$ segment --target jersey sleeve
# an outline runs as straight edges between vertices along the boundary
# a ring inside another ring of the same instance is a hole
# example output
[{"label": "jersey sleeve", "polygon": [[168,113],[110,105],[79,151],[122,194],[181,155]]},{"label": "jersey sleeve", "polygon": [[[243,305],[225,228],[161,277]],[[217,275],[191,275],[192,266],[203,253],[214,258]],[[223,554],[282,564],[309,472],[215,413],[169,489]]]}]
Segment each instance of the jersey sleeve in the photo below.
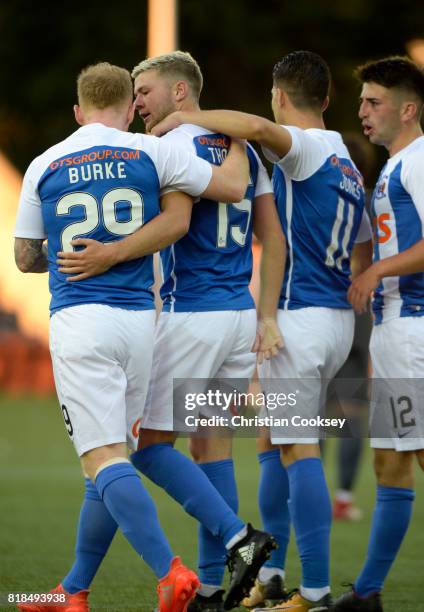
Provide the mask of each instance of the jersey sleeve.
[{"label": "jersey sleeve", "polygon": [[325,143],[317,136],[309,133],[299,128],[291,126],[280,126],[291,134],[292,144],[288,153],[281,159],[274,153],[267,148],[263,148],[264,154],[268,160],[276,164],[293,180],[305,180],[317,171],[324,162],[327,156],[327,148]]},{"label": "jersey sleeve", "polygon": [[424,175],[424,157],[422,153],[422,148],[416,153],[408,157],[403,164],[401,172],[401,181],[406,191],[410,194],[422,224],[424,224],[424,190],[422,184],[422,178]]},{"label": "jersey sleeve", "polygon": [[197,197],[206,190],[209,184],[212,176],[212,167],[209,163],[198,157],[193,153],[188,151],[181,143],[176,141],[171,144],[169,139],[162,139],[158,141],[159,151],[157,162],[157,167],[162,195],[176,190],[185,192],[193,197]]},{"label": "jersey sleeve", "polygon": [[248,145],[255,157],[257,161],[258,165],[258,171],[256,184],[255,189],[255,197],[257,197],[267,193],[273,193],[272,185],[270,180],[266,169],[254,148]]},{"label": "jersey sleeve", "polygon": [[364,209],[359,228],[358,233],[355,239],[355,244],[366,242],[372,239],[372,234],[371,223],[367,211]]},{"label": "jersey sleeve", "polygon": [[16,222],[14,236],[18,238],[40,239],[44,239],[48,236],[45,231],[41,208],[41,204],[36,183],[36,173],[33,165],[30,165],[24,177],[19,202]]}]

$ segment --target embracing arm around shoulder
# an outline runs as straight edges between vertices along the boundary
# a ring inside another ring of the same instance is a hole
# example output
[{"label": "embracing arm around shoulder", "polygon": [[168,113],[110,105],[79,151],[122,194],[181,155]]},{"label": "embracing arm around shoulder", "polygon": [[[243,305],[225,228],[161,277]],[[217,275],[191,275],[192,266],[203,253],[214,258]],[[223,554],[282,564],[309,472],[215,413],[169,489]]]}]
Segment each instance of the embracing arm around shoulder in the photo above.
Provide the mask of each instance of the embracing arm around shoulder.
[{"label": "embracing arm around shoulder", "polygon": [[59,272],[73,275],[66,280],[77,281],[101,274],[105,272],[114,265],[149,255],[162,249],[177,241],[188,232],[190,223],[193,199],[185,193],[175,191],[166,193],[161,199],[161,206],[162,212],[132,234],[122,240],[104,244],[95,240],[81,238],[71,241],[72,246],[84,246],[84,250],[66,253],[59,251],[57,260]]},{"label": "embracing arm around shoulder", "polygon": [[241,201],[245,195],[249,181],[249,164],[244,143],[238,140],[233,140],[228,154],[221,166],[212,165],[212,176],[209,185],[201,195],[205,198],[220,202],[233,203],[237,203]]},{"label": "embracing arm around shoulder", "polygon": [[198,111],[192,112],[178,111],[171,114],[153,128],[152,133],[159,136],[184,123],[191,123],[236,138],[254,140],[272,151],[280,158],[284,157],[291,148],[292,140],[290,132],[283,127],[267,119],[251,114],[236,111],[224,110],[214,110],[212,111]]}]

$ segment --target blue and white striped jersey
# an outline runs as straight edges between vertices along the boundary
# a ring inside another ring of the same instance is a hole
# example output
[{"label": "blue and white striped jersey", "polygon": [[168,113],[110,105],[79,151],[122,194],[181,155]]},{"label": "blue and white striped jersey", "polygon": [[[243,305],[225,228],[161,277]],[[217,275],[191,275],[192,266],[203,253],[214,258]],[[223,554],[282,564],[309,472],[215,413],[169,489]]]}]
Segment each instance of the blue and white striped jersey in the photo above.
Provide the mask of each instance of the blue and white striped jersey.
[{"label": "blue and white striped jersey", "polygon": [[296,309],[308,307],[350,308],[347,298],[347,292],[350,282],[350,255],[355,242],[363,242],[371,238],[369,219],[364,209],[365,197],[362,178],[351,159],[340,135],[336,132],[319,129],[303,129],[284,126],[292,135],[292,145],[288,154],[281,160],[269,150],[264,150],[265,155],[274,163],[273,185],[278,211],[288,247],[285,273],[279,305],[280,309]]},{"label": "blue and white striped jersey", "polygon": [[[272,187],[265,169],[254,150],[248,146],[248,154],[250,165],[250,183],[243,200],[236,204],[228,204],[202,199],[194,204],[189,232],[172,246],[161,252],[163,280],[161,291],[164,311],[186,312],[234,310],[250,309],[255,307],[249,288],[252,270],[252,209],[255,197],[272,191]],[[220,165],[226,157],[230,144],[230,139],[222,134],[216,134],[198,126],[185,124],[173,130],[162,138],[175,146],[183,147],[215,165]]]},{"label": "blue and white striped jersey", "polygon": [[14,236],[21,238],[48,239],[49,284],[52,297],[50,308],[52,313],[66,307],[89,303],[97,303],[137,310],[154,308],[152,291],[153,277],[152,255],[117,265],[101,275],[73,283],[67,282],[66,275],[58,271],[56,261],[58,251],[72,251],[71,240],[78,237],[92,238],[106,243],[119,240],[132,233],[159,213],[159,195],[177,189],[196,197],[204,191],[210,182],[212,171],[210,164],[183,150],[171,147],[166,141],[150,136],[128,133],[96,123],[84,126],[63,141],[49,149],[30,164],[24,178]]},{"label": "blue and white striped jersey", "polygon": [[[388,160],[381,172],[372,197],[372,212],[375,237],[374,246],[374,260],[377,261],[397,254],[409,248],[424,238],[424,191],[423,187],[424,165],[424,135],[415,140]],[[398,317],[419,316],[424,315],[424,272],[385,278],[375,292],[373,303],[376,324]]]}]

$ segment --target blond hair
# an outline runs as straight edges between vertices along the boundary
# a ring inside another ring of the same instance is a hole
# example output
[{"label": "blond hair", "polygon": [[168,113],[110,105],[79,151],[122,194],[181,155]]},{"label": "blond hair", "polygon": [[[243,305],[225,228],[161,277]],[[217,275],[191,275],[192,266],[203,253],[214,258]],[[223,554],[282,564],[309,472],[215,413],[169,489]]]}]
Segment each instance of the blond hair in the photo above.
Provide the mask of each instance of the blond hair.
[{"label": "blond hair", "polygon": [[78,77],[77,82],[78,101],[81,106],[87,106],[102,110],[108,107],[114,106],[118,106],[132,99],[133,95],[133,88],[130,74],[128,70],[111,64],[107,62],[101,62],[94,65],[91,65],[82,70]]},{"label": "blond hair", "polygon": [[192,96],[197,99],[199,98],[203,84],[203,77],[199,66],[190,53],[181,51],[176,51],[171,53],[161,55],[151,58],[146,59],[135,66],[131,74],[134,80],[141,73],[151,70],[157,70],[163,76],[169,76],[176,79],[184,79],[189,85]]}]

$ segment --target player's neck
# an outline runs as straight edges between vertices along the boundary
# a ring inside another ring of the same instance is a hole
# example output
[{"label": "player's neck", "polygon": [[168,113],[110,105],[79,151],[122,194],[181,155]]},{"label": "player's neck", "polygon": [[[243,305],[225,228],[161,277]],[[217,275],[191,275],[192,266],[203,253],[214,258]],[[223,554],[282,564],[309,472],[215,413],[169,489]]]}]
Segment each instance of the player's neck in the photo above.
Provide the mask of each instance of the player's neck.
[{"label": "player's neck", "polygon": [[188,112],[197,112],[201,110],[199,104],[196,102],[190,99],[186,99],[181,102],[181,103],[177,109],[176,107],[176,110]]},{"label": "player's neck", "polygon": [[83,125],[87,125],[95,123],[100,123],[107,127],[118,129],[124,131],[128,131],[128,124],[125,117],[121,113],[117,113],[109,109],[103,110],[97,110],[91,113],[84,117]]},{"label": "player's neck", "polygon": [[298,127],[302,129],[309,129],[313,128],[325,130],[325,126],[322,114],[318,114],[305,112],[301,112],[296,109],[292,108],[288,113],[284,113],[283,121],[279,122],[285,125],[289,125]]},{"label": "player's neck", "polygon": [[402,130],[391,143],[387,145],[387,148],[391,157],[406,147],[419,137],[423,136],[423,132],[419,124],[415,124],[406,129]]}]

